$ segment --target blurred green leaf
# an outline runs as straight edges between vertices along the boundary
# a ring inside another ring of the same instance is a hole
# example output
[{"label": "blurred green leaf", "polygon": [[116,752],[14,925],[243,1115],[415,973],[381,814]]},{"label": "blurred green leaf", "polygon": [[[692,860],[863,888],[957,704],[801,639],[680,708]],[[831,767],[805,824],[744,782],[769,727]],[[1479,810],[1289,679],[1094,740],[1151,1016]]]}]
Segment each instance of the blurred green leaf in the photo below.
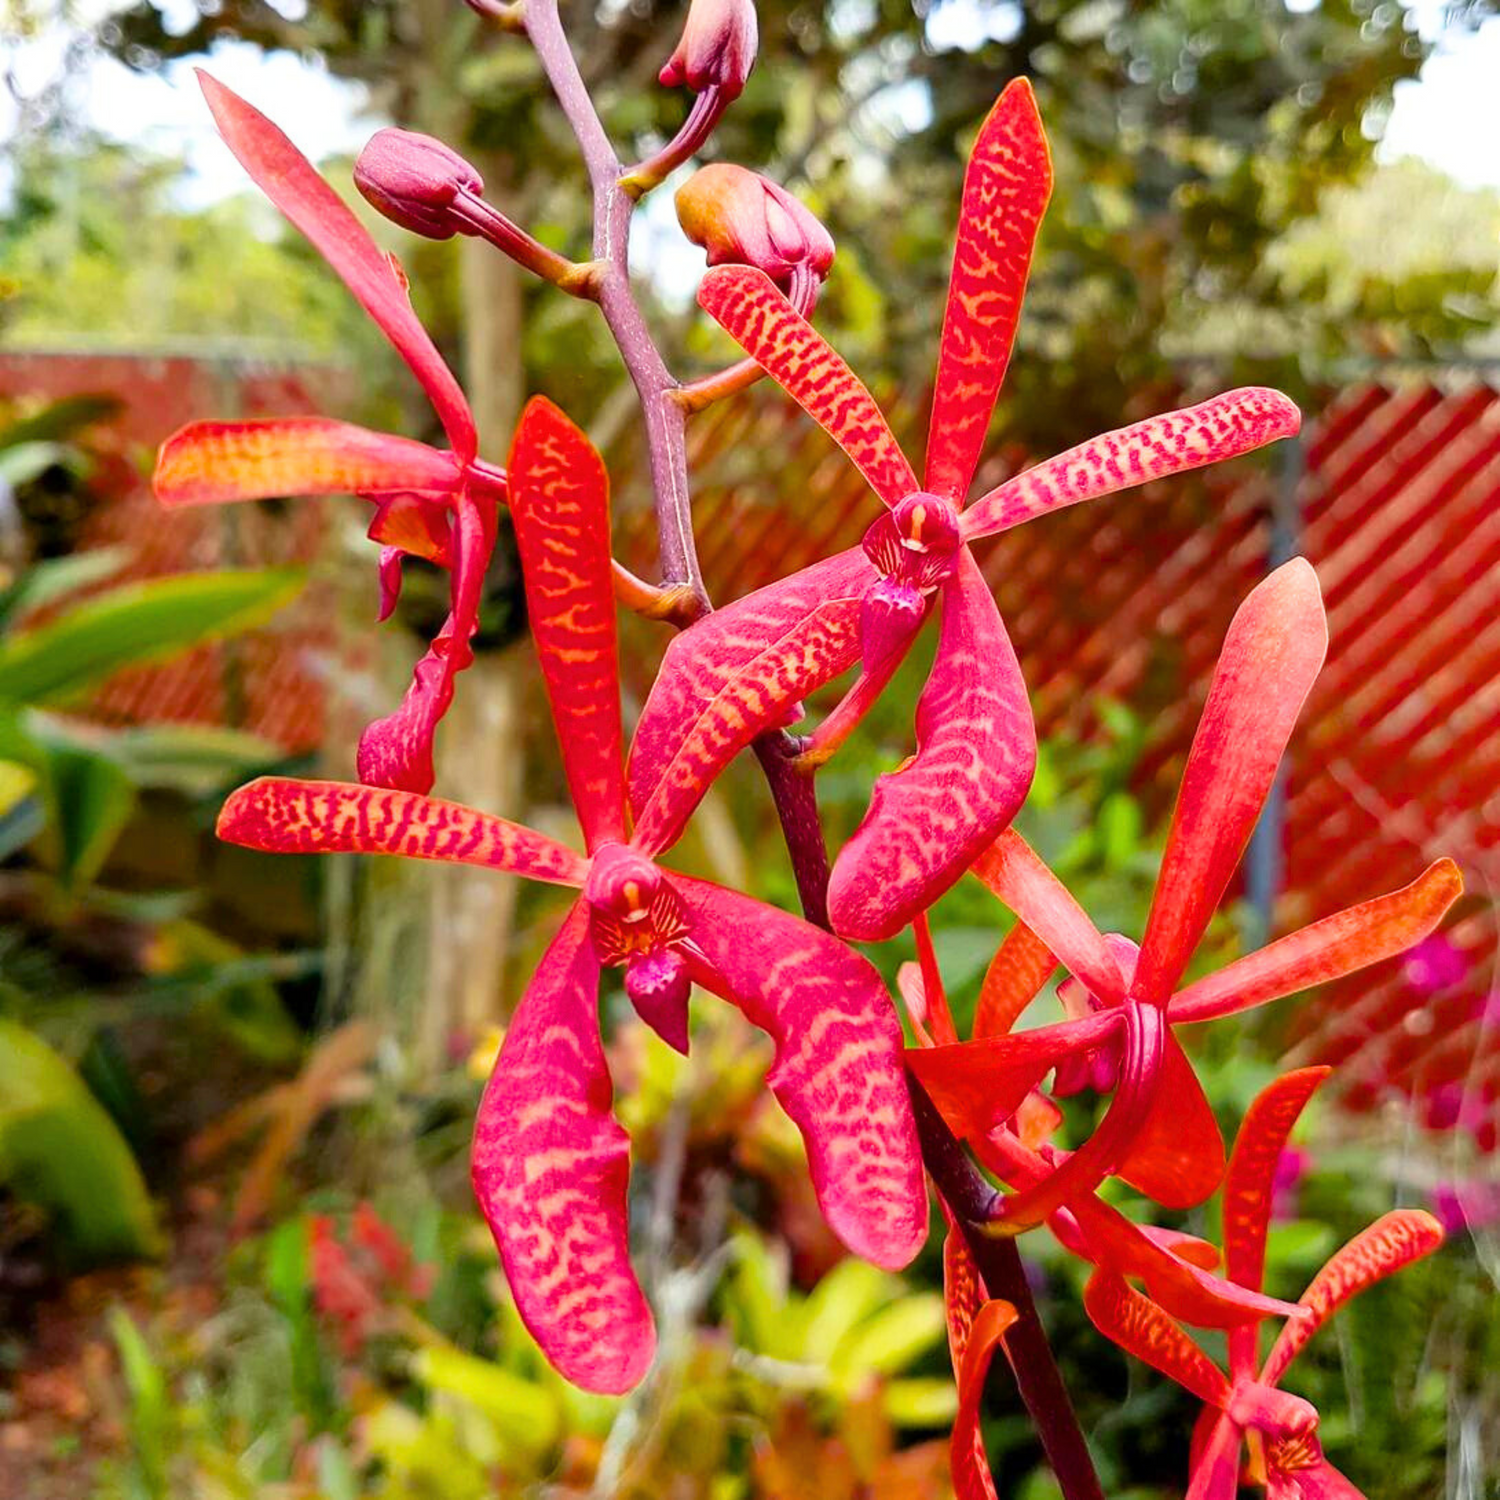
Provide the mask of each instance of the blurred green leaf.
[{"label": "blurred green leaf", "polygon": [[0,644],[0,698],[29,703],[58,703],[79,696],[124,667],[162,660],[202,643],[249,629],[264,622],[301,590],[306,576],[296,568],[187,574],[124,586],[75,607],[63,616]]},{"label": "blurred green leaf", "polygon": [[167,1473],[172,1406],[165,1376],[129,1313],[118,1305],[109,1311],[109,1328],[117,1348],[129,1398],[129,1426],[133,1456],[143,1492],[154,1500],[165,1500],[168,1494]]},{"label": "blurred green leaf", "polygon": [[31,482],[52,468],[60,466],[81,477],[88,471],[88,461],[79,451],[67,445],[54,442],[35,441],[0,447],[0,484],[15,488]]},{"label": "blurred green leaf", "polygon": [[433,1345],[420,1349],[410,1362],[413,1375],[428,1390],[445,1392],[478,1408],[492,1423],[503,1442],[519,1452],[532,1455],[553,1445],[561,1434],[562,1413],[556,1397],[546,1389],[493,1363],[449,1346]]},{"label": "blurred green leaf", "polygon": [[829,1363],[852,1374],[874,1372],[880,1374],[890,1374],[907,1367],[917,1358],[941,1342],[946,1337],[946,1321],[942,1296],[933,1292],[908,1294],[878,1310],[842,1339],[829,1357]]},{"label": "blurred green leaf", "polygon": [[15,1022],[0,1016],[0,1176],[17,1196],[46,1210],[66,1259],[78,1265],[155,1256],[163,1248],[154,1209],[137,1164],[117,1126],[82,1082],[75,1070],[38,1035]]},{"label": "blurred green leaf", "polygon": [[113,415],[121,409],[122,403],[119,397],[108,394],[84,394],[53,401],[29,416],[16,420],[0,431],[0,450],[32,442],[55,441],[71,437],[90,425]]},{"label": "blurred green leaf", "polygon": [[28,566],[6,589],[0,591],[0,629],[6,628],[12,620],[28,612],[36,610],[111,576],[123,567],[131,555],[128,547],[99,548],[41,561]]}]

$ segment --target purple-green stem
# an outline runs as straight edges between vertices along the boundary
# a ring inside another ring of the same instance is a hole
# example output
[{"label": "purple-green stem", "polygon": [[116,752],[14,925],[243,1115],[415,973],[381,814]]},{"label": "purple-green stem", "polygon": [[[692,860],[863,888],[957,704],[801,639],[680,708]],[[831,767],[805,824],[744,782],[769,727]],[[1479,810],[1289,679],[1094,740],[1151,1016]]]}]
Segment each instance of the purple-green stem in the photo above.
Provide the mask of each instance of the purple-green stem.
[{"label": "purple-green stem", "polygon": [[[681,390],[652,339],[628,281],[628,240],[635,198],[622,184],[623,168],[602,125],[563,30],[556,0],[524,0],[519,19],[580,146],[593,193],[595,295],[643,407],[658,530],[662,589],[690,588],[700,613],[710,610],[693,538],[684,424],[691,406],[674,393]],[[1033,1300],[1014,1238],[988,1238],[977,1227],[995,1215],[999,1194],[985,1182],[915,1080],[909,1078],[925,1165],[963,1230],[989,1295],[1012,1303],[1019,1318],[1006,1338],[1018,1386],[1066,1500],[1103,1500],[1103,1492]],[[826,899],[829,869],[812,775],[791,763],[800,742],[780,730],[761,736],[754,744],[776,806],[807,920],[829,929]],[[725,387],[749,382],[747,361],[719,377]]]}]

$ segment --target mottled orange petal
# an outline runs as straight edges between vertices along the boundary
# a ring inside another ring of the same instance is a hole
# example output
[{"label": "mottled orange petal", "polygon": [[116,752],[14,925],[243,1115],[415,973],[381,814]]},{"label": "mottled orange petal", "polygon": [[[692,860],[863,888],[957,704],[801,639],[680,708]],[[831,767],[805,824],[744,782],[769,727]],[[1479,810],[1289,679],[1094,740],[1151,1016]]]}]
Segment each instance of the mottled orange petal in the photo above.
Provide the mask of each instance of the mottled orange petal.
[{"label": "mottled orange petal", "polygon": [[886,505],[893,505],[918,489],[915,476],[874,399],[842,359],[795,309],[764,272],[751,266],[722,266],[709,271],[701,283],[698,302],[804,409],[844,449]]},{"label": "mottled orange petal", "polygon": [[320,417],[291,417],[253,420],[194,422],[176,431],[160,448],[152,484],[157,499],[166,506],[210,504],[288,496],[335,494],[366,495],[400,492],[445,496],[457,487],[461,473],[452,455],[411,440]]},{"label": "mottled orange petal", "polygon": [[631,747],[627,775],[631,805],[636,815],[635,845],[650,854],[669,847],[719,771],[760,733],[781,725],[804,697],[853,665],[859,654],[859,613],[863,592],[878,576],[858,546],[771,585],[702,618],[671,641],[641,715]]},{"label": "mottled orange petal", "polygon": [[1010,479],[975,502],[962,519],[962,531],[967,540],[992,535],[1049,512],[1240,455],[1298,431],[1301,413],[1281,392],[1263,388],[1244,388],[1219,395],[1195,406],[1159,415],[1095,437]]},{"label": "mottled orange petal", "polygon": [[496,1241],[517,1308],[545,1355],[566,1378],[587,1390],[616,1395],[634,1388],[651,1365],[656,1341],[652,1315],[629,1262],[627,1192],[630,1141],[611,1113],[612,1091],[596,1019],[599,963],[589,939],[587,907],[579,902],[542,960],[507,1032],[476,1119],[471,1164],[474,1191]]},{"label": "mottled orange petal", "polygon": [[828,910],[834,929],[849,940],[874,941],[891,937],[949,889],[1018,811],[1031,784],[1036,754],[1035,728],[1020,668],[985,579],[965,550],[955,576],[945,585],[938,650],[916,714],[917,753],[903,767],[876,780],[868,812],[835,861],[828,889]]},{"label": "mottled orange petal", "polygon": [[1134,993],[1154,1004],[1165,1004],[1214,912],[1249,839],[1302,706],[1325,658],[1327,627],[1317,577],[1309,563],[1297,557],[1276,570],[1250,593],[1232,620],[1185,767],[1134,977]]},{"label": "mottled orange petal", "polygon": [[1456,865],[1447,858],[1437,860],[1408,886],[1324,918],[1240,959],[1178,992],[1169,1002],[1168,1015],[1174,1025],[1216,1019],[1330,981],[1400,953],[1431,933],[1463,890],[1463,879]]},{"label": "mottled orange petal", "polygon": [[689,941],[703,956],[692,964],[694,980],[738,1005],[752,1023],[771,1035],[777,1052],[767,1083],[804,1138],[817,1199],[830,1226],[849,1249],[888,1270],[906,1266],[926,1240],[928,1209],[924,1172],[904,1071],[902,1033],[893,1005],[877,972],[862,956],[812,924],[717,886],[673,874],[669,879],[690,914]]},{"label": "mottled orange petal", "polygon": [[953,1485],[957,1500],[996,1500],[996,1492],[983,1442],[981,1412],[985,1383],[995,1350],[1018,1317],[1014,1308],[1008,1301],[992,1300],[985,1302],[974,1317],[957,1377],[959,1404],[950,1446]]},{"label": "mottled orange petal", "polygon": [[1058,960],[1044,942],[1022,921],[1017,922],[998,949],[985,974],[977,1004],[972,1034],[975,1039],[1006,1034],[1056,970]]},{"label": "mottled orange petal", "polygon": [[1230,1383],[1198,1345],[1158,1306],[1132,1289],[1121,1276],[1101,1269],[1091,1276],[1084,1293],[1084,1307],[1096,1327],[1122,1349],[1161,1372],[1210,1405],[1225,1407],[1230,1399]]},{"label": "mottled orange petal", "polygon": [[936,378],[924,483],[926,490],[963,502],[977,466],[994,404],[1009,362],[1037,232],[1053,186],[1050,154],[1029,81],[1017,78],[1006,87],[979,130],[966,170]]},{"label": "mottled orange petal", "polygon": [[467,864],[512,872],[550,883],[581,887],[587,875],[587,863],[573,851],[528,828],[461,805],[405,791],[341,782],[266,776],[231,793],[219,815],[217,833],[228,842],[273,853],[312,854],[335,853],[379,854]]},{"label": "mottled orange petal", "polygon": [[515,433],[509,464],[510,507],[523,567],[528,618],[553,713],[569,786],[590,851],[602,841],[626,838],[623,757],[617,640],[612,579],[608,480],[602,460],[584,434],[555,405],[538,396],[528,403]]},{"label": "mottled orange petal", "polygon": [[1321,1269],[1299,1301],[1312,1312],[1310,1317],[1286,1324],[1267,1360],[1260,1377],[1265,1384],[1276,1384],[1293,1359],[1328,1318],[1357,1293],[1437,1249],[1445,1237],[1439,1221],[1426,1211],[1408,1209],[1389,1212],[1337,1251]]}]

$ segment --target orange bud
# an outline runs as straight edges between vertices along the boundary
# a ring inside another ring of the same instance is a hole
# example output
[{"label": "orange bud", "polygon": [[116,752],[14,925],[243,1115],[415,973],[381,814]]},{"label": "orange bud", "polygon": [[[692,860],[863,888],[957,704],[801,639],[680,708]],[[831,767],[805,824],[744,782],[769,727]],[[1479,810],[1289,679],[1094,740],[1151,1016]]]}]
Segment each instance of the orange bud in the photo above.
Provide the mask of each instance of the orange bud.
[{"label": "orange bud", "polygon": [[816,217],[791,194],[759,174],[731,164],[716,163],[699,169],[676,193],[675,202],[679,221],[688,238],[706,250],[709,265],[746,264],[759,268],[774,280],[783,280],[798,268],[808,269],[819,279],[826,275],[834,255],[834,242]]},{"label": "orange bud", "polygon": [[659,82],[670,87],[684,84],[698,94],[715,85],[725,103],[739,96],[755,63],[758,40],[757,18],[753,0],[691,0],[688,16],[679,43],[659,75]]}]

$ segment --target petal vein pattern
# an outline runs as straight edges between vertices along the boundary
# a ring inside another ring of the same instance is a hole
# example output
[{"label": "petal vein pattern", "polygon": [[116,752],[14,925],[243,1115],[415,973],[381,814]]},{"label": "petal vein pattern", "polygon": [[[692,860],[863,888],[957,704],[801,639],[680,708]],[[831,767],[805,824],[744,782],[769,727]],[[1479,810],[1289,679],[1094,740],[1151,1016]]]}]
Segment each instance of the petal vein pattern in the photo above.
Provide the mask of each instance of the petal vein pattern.
[{"label": "petal vein pattern", "polygon": [[692,914],[692,940],[706,962],[695,966],[694,980],[738,1005],[775,1043],[776,1059],[766,1081],[806,1142],[813,1181],[826,1221],[851,1250],[887,1270],[903,1268],[924,1244],[927,1224],[927,1198],[920,1152],[903,1070],[901,1029],[892,1003],[876,971],[864,958],[812,924],[711,884],[674,875],[671,882]]},{"label": "petal vein pattern", "polygon": [[716,775],[759,734],[781,724],[801,699],[853,665],[857,659],[860,597],[877,575],[860,548],[852,548],[710,614],[673,639],[646,702],[632,743],[627,776],[631,804],[636,816],[636,846],[651,854],[670,846]]},{"label": "petal vein pattern", "polygon": [[877,779],[867,814],[836,860],[829,885],[829,912],[836,932],[861,942],[889,938],[946,891],[1016,814],[1027,793],[1035,767],[1035,728],[1018,662],[984,578],[969,554],[962,552],[956,577],[946,586],[937,656],[916,710],[917,753],[904,767]]},{"label": "petal vein pattern", "polygon": [[993,408],[1009,362],[1037,233],[1051,193],[1052,175],[1049,151],[1029,82],[1019,78],[1006,87],[979,131],[966,171],[936,378],[923,488],[963,503],[977,465]]},{"label": "petal vein pattern", "polygon": [[590,1391],[621,1394],[640,1382],[655,1355],[653,1318],[629,1261],[627,1235],[628,1136],[611,1115],[612,1090],[597,1026],[598,962],[589,943],[587,910],[579,902],[545,956],[512,1022],[480,1106],[473,1139],[472,1176],[477,1198],[494,1235],[519,1312],[548,1358],[569,1380]]},{"label": "petal vein pattern", "polygon": [[875,400],[846,363],[795,309],[764,272],[749,266],[723,266],[709,271],[700,286],[698,302],[765,369],[844,450],[884,502],[891,506],[917,489],[916,477]]},{"label": "petal vein pattern", "polygon": [[525,827],[460,805],[406,791],[350,783],[271,777],[254,780],[229,796],[218,818],[217,834],[228,842],[268,852],[299,854],[351,853],[388,855],[467,864],[511,872],[554,884],[581,886],[587,874],[587,863],[573,851]]}]

